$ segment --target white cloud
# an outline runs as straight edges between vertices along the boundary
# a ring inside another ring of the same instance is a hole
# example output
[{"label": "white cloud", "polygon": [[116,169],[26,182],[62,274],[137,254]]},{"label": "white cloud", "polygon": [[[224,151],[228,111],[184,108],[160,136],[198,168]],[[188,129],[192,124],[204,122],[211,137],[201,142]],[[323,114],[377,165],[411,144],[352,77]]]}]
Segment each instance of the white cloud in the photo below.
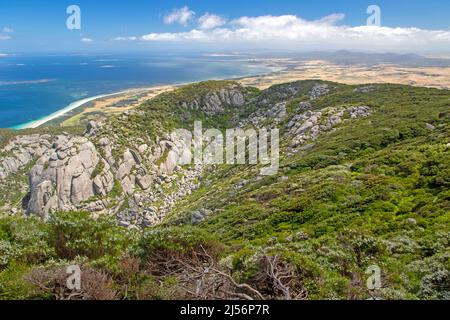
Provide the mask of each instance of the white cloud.
[{"label": "white cloud", "polygon": [[1,35],[0,33],[0,41],[3,40],[9,40],[12,38],[10,36],[6,35]]},{"label": "white cloud", "polygon": [[138,37],[132,36],[128,37],[117,37],[112,40],[116,41],[134,41],[138,40]]},{"label": "white cloud", "polygon": [[206,32],[201,30],[194,29],[188,32],[174,33],[153,33],[146,35],[142,36],[142,40],[147,41],[209,41],[213,41],[220,38],[220,36],[215,37],[215,34],[220,32],[220,29],[215,29],[210,32]]},{"label": "white cloud", "polygon": [[8,27],[4,27],[2,30],[3,33],[12,33],[14,30],[12,28]]},{"label": "white cloud", "polygon": [[93,42],[93,39],[89,38],[83,38],[79,41],[86,43],[90,43]]},{"label": "white cloud", "polygon": [[334,24],[345,19],[345,14],[340,13],[336,13],[324,17],[316,21],[315,22],[319,24]]},{"label": "white cloud", "polygon": [[173,8],[172,12],[164,17],[164,21],[167,25],[168,24],[178,23],[186,27],[190,20],[192,20],[195,15],[195,12],[191,10],[186,6],[182,7],[184,8],[174,9]]},{"label": "white cloud", "polygon": [[227,27],[216,26],[211,28],[201,28],[179,33],[154,33],[142,36],[142,40],[149,41],[192,41],[212,43],[227,43],[256,48],[299,49],[351,49],[404,51],[417,49],[448,50],[450,41],[450,30],[428,30],[416,28],[360,26],[354,27],[336,24],[344,18],[344,14],[333,14],[314,21],[309,21],[293,15],[244,17],[231,21]]},{"label": "white cloud", "polygon": [[212,29],[223,25],[226,24],[226,20],[219,16],[212,14],[206,13],[206,14],[199,18],[198,22],[199,24],[199,28],[202,29]]}]

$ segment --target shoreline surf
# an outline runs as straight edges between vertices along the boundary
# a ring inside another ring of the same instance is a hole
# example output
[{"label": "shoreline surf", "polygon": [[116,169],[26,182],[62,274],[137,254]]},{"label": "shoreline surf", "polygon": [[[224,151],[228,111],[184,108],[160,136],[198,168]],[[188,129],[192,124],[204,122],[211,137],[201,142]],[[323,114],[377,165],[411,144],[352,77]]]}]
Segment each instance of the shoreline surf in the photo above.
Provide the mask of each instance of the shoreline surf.
[{"label": "shoreline surf", "polygon": [[17,130],[26,129],[32,129],[37,128],[52,120],[56,119],[63,116],[69,112],[81,107],[85,105],[90,102],[100,99],[114,96],[123,94],[128,92],[132,90],[127,90],[114,93],[98,95],[90,97],[75,101],[71,103],[65,107],[51,114],[36,120],[35,120],[12,127],[11,129]]},{"label": "shoreline surf", "polygon": [[164,87],[175,88],[185,85],[191,84],[196,82],[185,82],[183,83],[169,84],[165,85],[159,84],[154,86],[148,87],[130,88],[120,91],[112,93],[98,95],[78,100],[71,103],[65,107],[55,112],[36,120],[34,120],[11,127],[10,129],[16,130],[29,129],[34,129],[39,127],[49,122],[58,118],[62,117],[68,113],[82,107],[91,102],[102,99],[127,94],[134,92],[142,92],[154,90],[157,90]]}]

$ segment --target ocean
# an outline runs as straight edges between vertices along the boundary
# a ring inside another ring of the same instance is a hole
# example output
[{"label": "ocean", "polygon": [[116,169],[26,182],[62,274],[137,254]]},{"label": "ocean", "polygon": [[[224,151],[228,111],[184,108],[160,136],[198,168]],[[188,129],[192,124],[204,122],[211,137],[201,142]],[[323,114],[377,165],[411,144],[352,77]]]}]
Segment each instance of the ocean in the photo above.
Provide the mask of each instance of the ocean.
[{"label": "ocean", "polygon": [[21,128],[25,124],[42,119],[81,100],[134,88],[139,88],[157,85],[186,83],[214,79],[225,79],[264,74],[273,71],[271,68],[249,57],[241,56],[213,55],[194,54],[188,55],[166,54],[141,54],[89,55],[85,54],[71,55],[48,55],[17,55],[0,57],[0,128]]}]

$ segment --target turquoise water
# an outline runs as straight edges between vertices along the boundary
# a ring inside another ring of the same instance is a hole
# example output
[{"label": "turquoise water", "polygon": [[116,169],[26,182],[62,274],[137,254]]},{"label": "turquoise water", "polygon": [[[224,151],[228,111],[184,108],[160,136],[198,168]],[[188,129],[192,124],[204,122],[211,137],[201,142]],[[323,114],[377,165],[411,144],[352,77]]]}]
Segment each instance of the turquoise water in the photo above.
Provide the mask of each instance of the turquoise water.
[{"label": "turquoise water", "polygon": [[222,79],[269,73],[271,69],[254,61],[241,57],[211,57],[202,55],[146,54],[134,55],[71,55],[13,56],[0,58],[0,128],[9,128],[40,119],[61,109],[78,100],[94,96],[111,93],[127,89],[162,84],[172,84],[213,79]]}]

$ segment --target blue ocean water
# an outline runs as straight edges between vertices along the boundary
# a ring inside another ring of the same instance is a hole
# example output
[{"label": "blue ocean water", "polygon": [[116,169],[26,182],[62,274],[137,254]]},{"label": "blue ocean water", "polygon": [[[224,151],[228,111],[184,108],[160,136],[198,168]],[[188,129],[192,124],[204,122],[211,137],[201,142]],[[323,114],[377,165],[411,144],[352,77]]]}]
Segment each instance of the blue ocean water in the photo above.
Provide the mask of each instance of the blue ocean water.
[{"label": "blue ocean water", "polygon": [[53,55],[27,56],[21,55],[0,57],[0,128],[10,128],[42,118],[65,107],[74,101],[98,95],[116,92],[126,89],[163,84],[172,84],[213,79],[223,79],[254,75],[271,72],[270,68],[249,58],[233,56],[209,56],[198,54],[185,55],[167,54],[118,54],[114,55]]}]

